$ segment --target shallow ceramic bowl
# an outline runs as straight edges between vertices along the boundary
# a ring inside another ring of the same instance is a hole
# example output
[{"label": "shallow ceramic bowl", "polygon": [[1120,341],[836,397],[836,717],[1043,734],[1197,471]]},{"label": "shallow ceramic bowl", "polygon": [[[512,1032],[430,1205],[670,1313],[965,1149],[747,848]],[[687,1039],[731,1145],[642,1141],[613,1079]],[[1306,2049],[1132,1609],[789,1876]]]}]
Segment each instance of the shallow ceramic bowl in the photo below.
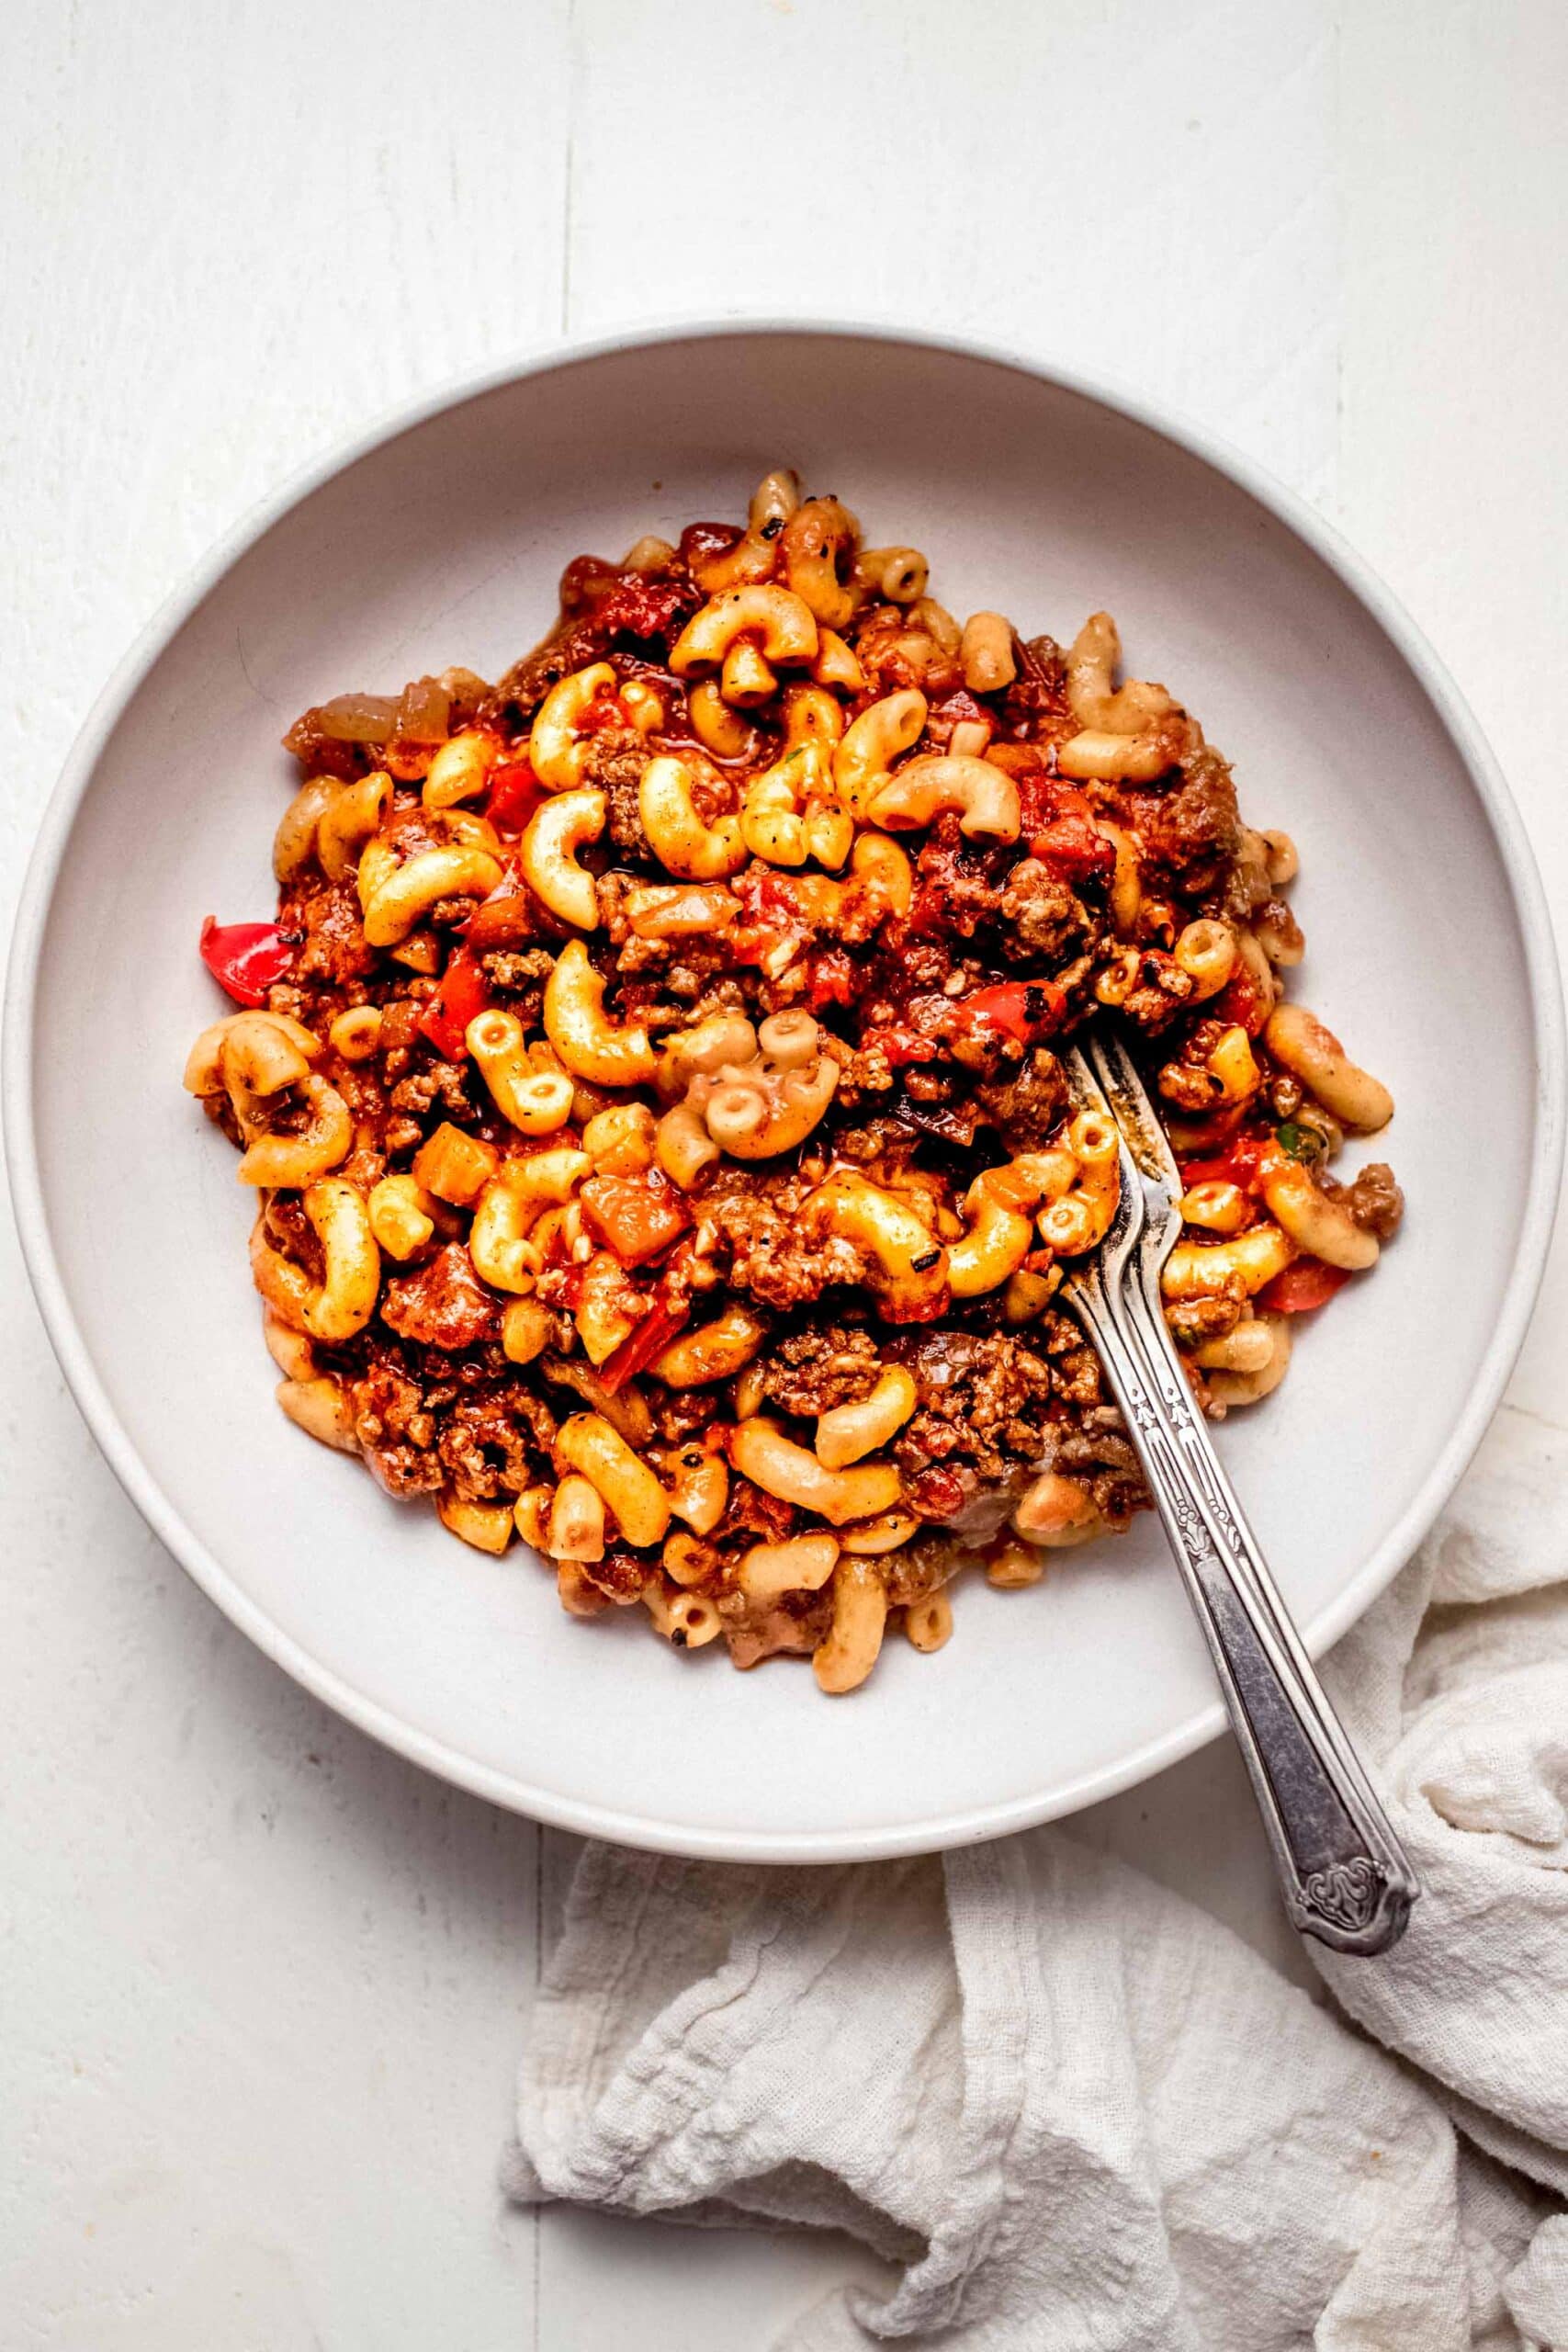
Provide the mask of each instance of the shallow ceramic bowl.
[{"label": "shallow ceramic bowl", "polygon": [[31,1271],[72,1387],[128,1492],[200,1585],[279,1665],[362,1727],[453,1781],[547,1820],[636,1844],[732,1857],[821,1860],[934,1849],[1058,1815],[1170,1763],[1221,1725],[1210,1668],[1156,1526],[1061,1561],[1033,1591],[959,1590],[953,1643],[931,1658],[894,1638],[863,1691],[829,1703],[797,1663],[737,1675],[718,1648],[682,1657],[622,1613],[587,1625],[567,1619],[530,1555],[485,1559],[299,1434],[276,1410],[244,1252],[251,1209],[231,1148],[179,1088],[188,1042],[222,1008],[194,952],[199,921],[270,912],[269,839],[293,775],[277,738],[306,704],[461,662],[494,676],[548,625],[563,563],[699,517],[739,514],[759,473],[783,460],[850,500],[873,540],[919,543],[942,601],[1066,637],[1099,605],[1118,616],[1134,671],[1168,680],[1235,764],[1247,814],[1298,838],[1308,957],[1296,984],[1400,1101],[1386,1139],[1412,1206],[1399,1244],[1304,1335],[1282,1392],[1220,1431],[1220,1445],[1314,1649],[1345,1629],[1404,1559],[1450,1491],[1499,1396],[1535,1292],[1556,1183],[1563,1069],[1549,934],[1528,852],[1498,773],[1438,665],[1387,596],[1312,515],[1235,458],[1144,408],[1006,355],[855,330],[716,328],[594,346],[468,385],[399,417],[236,532],[127,662],[76,746],[34,862],[11,972],[8,1111],[16,1192]]}]

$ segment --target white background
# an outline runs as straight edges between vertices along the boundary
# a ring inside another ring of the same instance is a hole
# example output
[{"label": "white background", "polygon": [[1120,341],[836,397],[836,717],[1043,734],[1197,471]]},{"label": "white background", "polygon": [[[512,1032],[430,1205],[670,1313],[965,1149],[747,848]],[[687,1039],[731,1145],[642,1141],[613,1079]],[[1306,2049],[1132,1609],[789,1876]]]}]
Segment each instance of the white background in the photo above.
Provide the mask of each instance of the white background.
[{"label": "white background", "polygon": [[[7,914],[40,807],[85,708],[125,644],[209,541],[294,468],[406,395],[518,347],[677,311],[862,313],[990,336],[1113,374],[1193,413],[1315,500],[1387,576],[1459,674],[1522,803],[1560,919],[1568,903],[1568,807],[1558,705],[1568,630],[1568,306],[1563,300],[1568,18],[1554,0],[425,0],[12,1],[0,97],[5,306],[0,324],[0,527],[7,649],[0,676],[0,890]],[[62,1391],[6,1231],[0,1258],[0,1477],[5,1478],[0,1830],[0,2342],[30,2352],[748,2352],[858,2258],[841,2245],[677,2233],[505,2211],[492,2183],[536,1965],[539,1910],[568,1849],[387,1757],[283,1680],[191,1588],[121,1499]],[[1236,1766],[1219,1747],[1085,1822],[1283,1953]],[[1562,1422],[1568,1253],[1560,1243],[1510,1408]],[[1455,1072],[1455,1128],[1485,1116],[1483,1074]],[[1476,953],[1456,905],[1453,953]]]}]

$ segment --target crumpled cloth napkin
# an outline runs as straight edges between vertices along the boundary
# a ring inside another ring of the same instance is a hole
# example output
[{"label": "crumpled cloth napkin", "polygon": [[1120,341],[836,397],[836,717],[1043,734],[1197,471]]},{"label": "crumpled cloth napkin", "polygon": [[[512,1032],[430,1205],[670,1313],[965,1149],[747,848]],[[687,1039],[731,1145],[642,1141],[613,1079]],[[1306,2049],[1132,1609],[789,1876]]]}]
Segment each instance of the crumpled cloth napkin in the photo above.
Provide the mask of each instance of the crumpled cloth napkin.
[{"label": "crumpled cloth napkin", "polygon": [[1506,1408],[1438,1530],[1328,1662],[1328,1684],[1410,1849],[1425,1890],[1404,1943],[1380,1962],[1344,1960],[1307,1944],[1337,2006],[1314,2003],[1209,1916],[1056,1827],[913,1862],[802,1871],[694,1864],[585,1847],[532,2025],[504,2182],[519,2202],[564,2199],[645,2216],[839,2225],[902,2267],[891,2293],[841,2289],[786,2331],[778,2352],[853,2352],[894,2339],[957,2352],[1454,2352],[1568,2347],[1568,1437]]}]

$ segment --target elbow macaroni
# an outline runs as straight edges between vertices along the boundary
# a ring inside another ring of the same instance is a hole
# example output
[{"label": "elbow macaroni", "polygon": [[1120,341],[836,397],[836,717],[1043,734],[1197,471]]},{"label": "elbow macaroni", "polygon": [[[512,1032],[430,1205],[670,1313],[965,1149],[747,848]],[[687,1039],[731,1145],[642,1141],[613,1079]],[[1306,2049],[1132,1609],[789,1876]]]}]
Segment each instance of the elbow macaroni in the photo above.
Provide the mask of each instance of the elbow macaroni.
[{"label": "elbow macaroni", "polygon": [[1170,1106],[1184,1231],[1161,1276],[1168,1321],[1205,1411],[1219,1417],[1278,1386],[1303,1313],[1377,1262],[1401,1206],[1381,1162],[1346,1186],[1324,1173],[1345,1138],[1385,1125],[1393,1098],[1285,989],[1303,941],[1284,898],[1300,862],[1291,836],[1239,820],[1225,764],[1165,686],[1121,674],[1116,623],[1092,613],[1066,654],[993,609],[958,620],[932,594],[925,556],[900,539],[866,547],[852,513],[776,467],[757,486],[743,523],[637,537],[619,567],[583,558],[565,576],[560,629],[493,686],[465,669],[418,677],[400,697],[349,695],[308,713],[288,739],[302,774],[273,841],[278,928],[253,948],[209,925],[202,952],[241,1005],[197,1039],[184,1081],[231,1142],[258,1204],[250,1252],[283,1412],[308,1436],[364,1461],[393,1493],[427,1494],[452,1535],[496,1557],[518,1536],[544,1559],[574,1619],[625,1608],[681,1652],[726,1645],[739,1666],[791,1652],[834,1694],[866,1679],[889,1622],[926,1654],[950,1638],[949,1583],[976,1531],[993,1586],[1032,1586],[1047,1555],[1120,1531],[1147,1498],[1064,1279],[1113,1228],[1122,1159],[1111,1121],[1066,1105],[1063,1042],[1091,1014],[1134,1034]]}]

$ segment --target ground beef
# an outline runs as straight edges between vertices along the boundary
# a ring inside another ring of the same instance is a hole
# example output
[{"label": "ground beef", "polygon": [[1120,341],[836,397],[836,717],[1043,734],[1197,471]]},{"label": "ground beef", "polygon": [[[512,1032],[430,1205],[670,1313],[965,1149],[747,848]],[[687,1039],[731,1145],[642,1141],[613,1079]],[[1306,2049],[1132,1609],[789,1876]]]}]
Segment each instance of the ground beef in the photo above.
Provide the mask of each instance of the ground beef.
[{"label": "ground beef", "polygon": [[1014,861],[1011,850],[979,846],[962,835],[958,815],[950,810],[938,818],[916,863],[919,888],[914,917],[916,927],[924,936],[971,939],[982,926],[994,926],[999,918],[1005,887]]},{"label": "ground beef", "polygon": [[1241,821],[1236,814],[1236,789],[1226,761],[1206,742],[1180,763],[1180,783],[1167,790],[1122,790],[1122,817],[1140,837],[1148,866],[1193,895],[1213,888],[1239,848]]},{"label": "ground beef", "polygon": [[565,676],[604,658],[615,645],[667,646],[703,599],[680,569],[657,581],[614,567],[597,567],[592,574],[581,571],[566,585],[579,616],[561,625],[510,669],[479,707],[479,722],[513,729],[532,717],[552,686]]},{"label": "ground beef", "polygon": [[305,1211],[300,1195],[277,1191],[270,1195],[265,1214],[265,1231],[272,1245],[302,1268],[315,1283],[324,1280],[324,1253],[320,1240]]},{"label": "ground beef", "polygon": [[468,1091],[466,1069],[440,1059],[395,1084],[389,1098],[394,1109],[424,1119],[438,1104],[445,1114],[458,1124],[472,1124],[477,1113]]},{"label": "ground beef", "polygon": [[1032,955],[1055,959],[1066,953],[1070,943],[1085,934],[1088,925],[1084,908],[1072,890],[1040,861],[1031,857],[1021,860],[1010,871],[999,902],[999,915],[1012,929],[1021,946]]},{"label": "ground beef", "polygon": [[1004,1479],[1020,1464],[1036,1464],[1046,1445],[1045,1424],[1055,1388],[1051,1363],[1021,1339],[1006,1334],[980,1334],[944,1329],[895,1340],[886,1352],[911,1371],[919,1392],[918,1408],[895,1442],[893,1454],[902,1468],[916,1476],[931,1464],[964,1464],[987,1486]]},{"label": "ground beef", "polygon": [[1077,1424],[1062,1426],[1050,1466],[1062,1475],[1070,1476],[1088,1488],[1102,1516],[1114,1524],[1122,1524],[1149,1499],[1134,1452],[1125,1433],[1125,1425],[1114,1406],[1102,1404],[1084,1408]]},{"label": "ground beef", "polygon": [[1194,1348],[1212,1339],[1226,1335],[1241,1318],[1241,1301],[1225,1298],[1208,1298],[1170,1305],[1165,1308],[1166,1322],[1179,1345]]},{"label": "ground beef", "polygon": [[521,1493],[539,1475],[538,1452],[547,1464],[555,1433],[553,1419],[545,1408],[541,1429],[549,1431],[539,1447],[530,1414],[525,1421],[516,1409],[519,1394],[511,1392],[457,1402],[443,1424],[438,1443],[439,1453],[458,1495],[465,1499],[486,1501]]},{"label": "ground beef", "polygon": [[1204,745],[1180,761],[1179,782],[1170,788],[1123,788],[1118,796],[1121,821],[1139,834],[1148,866],[1192,896],[1213,888],[1236,855],[1240,836],[1235,791],[1229,765],[1213,748]]},{"label": "ground beef", "polygon": [[724,1514],[711,1535],[714,1545],[740,1551],[756,1542],[777,1543],[788,1538],[796,1519],[794,1506],[770,1495],[741,1476],[731,1475]]},{"label": "ground beef", "polygon": [[857,1402],[869,1394],[880,1374],[879,1350],[871,1333],[862,1327],[835,1323],[790,1334],[764,1357],[763,1393],[786,1414],[811,1419],[840,1405]]},{"label": "ground beef", "polygon": [[630,1549],[612,1549],[597,1561],[581,1564],[583,1576],[612,1600],[623,1605],[637,1601],[647,1583],[650,1571],[649,1560]]},{"label": "ground beef", "polygon": [[400,1500],[439,1490],[446,1484],[446,1474],[435,1448],[437,1420],[419,1384],[389,1362],[378,1361],[350,1389],[355,1430],[367,1463],[386,1491]]},{"label": "ground beef", "polygon": [[716,1233],[732,1286],[783,1312],[814,1300],[834,1283],[857,1283],[864,1271],[861,1253],[848,1241],[834,1236],[812,1238],[800,1226],[798,1213],[804,1187],[793,1184],[758,1187],[755,1175],[738,1178],[727,1171],[703,1198],[703,1218]]},{"label": "ground beef", "polygon": [[376,967],[377,955],[366,941],[355,882],[348,877],[335,883],[321,881],[314,888],[305,885],[286,894],[280,902],[278,922],[283,933],[299,936],[291,976],[296,986],[314,981],[343,987],[369,974]]},{"label": "ground beef", "polygon": [[382,1321],[401,1336],[419,1344],[444,1351],[462,1350],[496,1338],[499,1334],[501,1302],[479,1279],[464,1244],[456,1241],[444,1248],[417,1271],[388,1282],[379,1306]]},{"label": "ground beef", "polygon": [[1066,660],[1064,650],[1050,636],[1043,635],[1017,645],[1018,676],[1003,694],[1000,707],[1005,724],[1028,737],[1069,731],[1072,724],[1066,683]]},{"label": "ground beef", "polygon": [[644,857],[652,855],[641,826],[637,804],[641,777],[651,758],[648,745],[640,732],[629,727],[613,726],[601,729],[588,738],[584,748],[583,782],[606,792],[609,837],[625,852]]},{"label": "ground beef", "polygon": [[1347,1185],[1326,1176],[1318,1178],[1321,1189],[1342,1206],[1359,1227],[1374,1236],[1381,1243],[1392,1240],[1399,1229],[1404,1211],[1404,1194],[1388,1163],[1370,1163]]},{"label": "ground beef", "polygon": [[1066,1088],[1059,1059],[1047,1049],[1040,1046],[1016,1076],[976,1087],[976,1100],[984,1115],[1013,1153],[1041,1148],[1060,1121],[1066,1104]]},{"label": "ground beef", "polygon": [[615,632],[595,616],[586,616],[556,629],[507,671],[479,708],[479,722],[513,733],[533,717],[551,688],[567,675],[604,657]]},{"label": "ground beef", "polygon": [[1157,1035],[1176,1018],[1192,995],[1192,978],[1179,967],[1170,955],[1151,947],[1141,954],[1137,983],[1122,1007],[1122,1017],[1149,1036]]}]

